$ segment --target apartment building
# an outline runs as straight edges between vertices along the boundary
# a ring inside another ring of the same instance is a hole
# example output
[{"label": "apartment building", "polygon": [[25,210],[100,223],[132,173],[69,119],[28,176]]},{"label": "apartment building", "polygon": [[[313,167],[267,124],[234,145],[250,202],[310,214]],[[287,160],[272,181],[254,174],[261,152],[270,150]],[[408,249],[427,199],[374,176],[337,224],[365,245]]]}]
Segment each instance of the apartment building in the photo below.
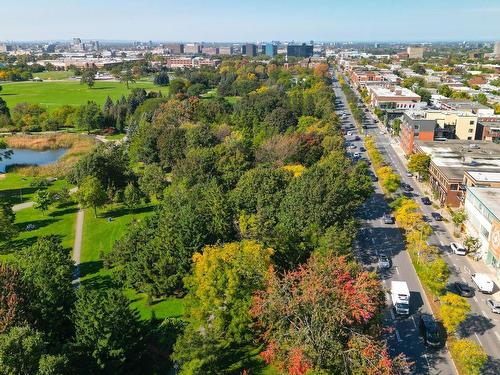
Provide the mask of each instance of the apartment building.
[{"label": "apartment building", "polygon": [[[488,173],[500,173],[500,145],[491,142],[477,141],[448,140],[431,142],[419,141],[415,141],[415,153],[425,153],[431,157],[431,161],[429,170],[431,186],[438,196],[441,206],[447,205],[451,207],[459,207],[464,200],[466,187],[464,183],[465,172],[481,172],[488,176]],[[488,181],[481,181],[481,175],[475,175],[476,183],[483,184]]]},{"label": "apartment building", "polygon": [[467,191],[464,206],[465,211],[467,215],[466,229],[468,234],[479,239],[480,243],[480,247],[479,252],[482,256],[483,261],[495,270],[497,278],[497,283],[500,279],[500,189],[496,188],[489,188],[467,187]]},{"label": "apartment building", "polygon": [[401,123],[400,138],[400,144],[406,155],[411,155],[414,151],[414,145],[415,141],[433,141],[435,132],[436,122],[435,120],[427,119],[424,111],[406,111],[403,115]]},{"label": "apartment building", "polygon": [[233,47],[231,46],[222,46],[220,47],[219,48],[219,55],[232,55],[233,53]]},{"label": "apartment building", "polygon": [[421,97],[412,91],[403,87],[392,85],[371,85],[367,87],[370,98],[371,106],[383,109],[414,109],[421,100]]},{"label": "apartment building", "polygon": [[163,46],[166,51],[170,54],[183,54],[184,52],[184,44],[180,43],[168,43]]},{"label": "apartment building", "polygon": [[446,110],[460,111],[465,112],[471,112],[480,116],[490,116],[494,114],[494,110],[487,106],[471,100],[459,99],[454,99],[443,97],[435,97],[434,103],[438,108]]},{"label": "apartment building", "polygon": [[219,54],[219,48],[217,47],[203,47],[202,49],[202,53],[206,55],[215,55]]},{"label": "apartment building", "polygon": [[429,110],[424,113],[426,113],[426,119],[432,120],[436,120],[436,129],[435,138],[445,138],[452,139],[454,138],[462,140],[480,140],[479,134],[477,134],[477,124],[478,116],[471,112],[453,111]]},{"label": "apartment building", "polygon": [[200,54],[201,52],[201,45],[197,43],[189,43],[184,45],[184,53],[187,54]]}]

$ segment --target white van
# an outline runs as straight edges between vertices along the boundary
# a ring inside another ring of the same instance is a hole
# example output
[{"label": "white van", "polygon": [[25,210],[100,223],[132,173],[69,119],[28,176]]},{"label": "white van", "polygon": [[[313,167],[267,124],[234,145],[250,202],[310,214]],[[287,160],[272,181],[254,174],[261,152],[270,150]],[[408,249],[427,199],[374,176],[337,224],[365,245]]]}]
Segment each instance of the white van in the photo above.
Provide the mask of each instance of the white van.
[{"label": "white van", "polygon": [[486,274],[480,273],[476,273],[471,275],[472,280],[476,285],[481,292],[484,293],[488,294],[492,294],[494,289],[494,283]]}]

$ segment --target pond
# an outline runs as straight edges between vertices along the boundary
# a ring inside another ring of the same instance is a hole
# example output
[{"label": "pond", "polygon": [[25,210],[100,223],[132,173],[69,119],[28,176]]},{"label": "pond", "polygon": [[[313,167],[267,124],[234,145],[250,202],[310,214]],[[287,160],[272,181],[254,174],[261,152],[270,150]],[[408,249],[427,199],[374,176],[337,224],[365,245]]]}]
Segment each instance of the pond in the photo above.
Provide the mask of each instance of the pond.
[{"label": "pond", "polygon": [[0,162],[0,173],[5,173],[7,166],[18,165],[44,165],[53,163],[58,160],[66,153],[67,149],[61,149],[40,151],[36,150],[24,149],[12,149],[13,153],[10,159],[3,158]]}]

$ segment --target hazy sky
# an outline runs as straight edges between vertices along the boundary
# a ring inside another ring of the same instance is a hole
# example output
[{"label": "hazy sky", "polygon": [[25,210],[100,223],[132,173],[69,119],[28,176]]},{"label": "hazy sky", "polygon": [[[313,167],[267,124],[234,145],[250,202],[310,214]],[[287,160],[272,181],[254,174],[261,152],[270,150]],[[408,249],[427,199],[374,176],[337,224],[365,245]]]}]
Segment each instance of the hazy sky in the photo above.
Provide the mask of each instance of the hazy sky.
[{"label": "hazy sky", "polygon": [[81,38],[88,39],[129,40],[211,41],[324,40],[459,40],[500,39],[500,0],[274,0],[51,0],[7,0],[2,2],[0,9],[0,40],[36,40]]}]

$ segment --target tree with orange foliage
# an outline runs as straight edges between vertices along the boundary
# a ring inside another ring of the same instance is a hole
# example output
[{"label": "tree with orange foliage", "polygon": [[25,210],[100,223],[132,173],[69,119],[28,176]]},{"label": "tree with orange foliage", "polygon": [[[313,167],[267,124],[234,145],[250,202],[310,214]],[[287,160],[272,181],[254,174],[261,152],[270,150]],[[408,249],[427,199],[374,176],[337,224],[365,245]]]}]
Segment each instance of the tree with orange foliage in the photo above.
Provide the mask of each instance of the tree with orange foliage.
[{"label": "tree with orange foliage", "polygon": [[402,358],[391,359],[381,338],[372,333],[380,332],[378,315],[384,305],[384,295],[381,285],[374,274],[363,271],[357,263],[351,262],[344,257],[327,257],[317,258],[312,256],[307,263],[281,277],[274,270],[270,270],[266,290],[255,294],[251,312],[262,331],[266,347],[261,356],[268,363],[274,363],[290,375],[302,375],[311,370],[332,373],[396,374],[408,365]]},{"label": "tree with orange foliage", "polygon": [[328,64],[324,63],[319,63],[321,64],[317,64],[314,68],[314,75],[321,78],[327,78],[328,76],[329,67]]}]

